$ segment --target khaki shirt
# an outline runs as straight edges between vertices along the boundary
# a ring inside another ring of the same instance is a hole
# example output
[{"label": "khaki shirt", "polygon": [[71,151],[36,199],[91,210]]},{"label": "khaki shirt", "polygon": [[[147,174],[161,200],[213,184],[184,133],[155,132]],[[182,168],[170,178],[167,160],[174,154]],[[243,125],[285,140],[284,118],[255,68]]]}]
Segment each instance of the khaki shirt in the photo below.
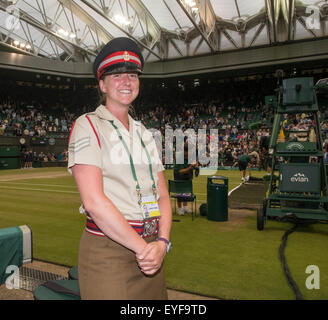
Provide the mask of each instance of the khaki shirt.
[{"label": "khaki shirt", "polygon": [[[152,195],[152,182],[149,170],[148,159],[144,149],[141,144],[137,131],[140,133],[151,159],[153,176],[157,187],[158,181],[158,172],[165,170],[159,157],[155,141],[152,135],[139,121],[135,121],[129,115],[129,132],[124,126],[105,106],[101,105],[94,112],[82,115],[76,121],[70,136],[68,154],[68,170],[71,174],[71,167],[77,164],[84,164],[97,166],[102,170],[104,194],[113,202],[127,220],[143,220],[141,210],[138,204],[138,198],[136,190],[136,183],[133,177],[131,169],[128,155],[116,131],[109,120],[113,121],[118,128],[132,156],[137,178],[140,186],[142,195]],[[94,130],[91,125],[88,119],[90,119],[94,128]],[[157,198],[160,196],[157,191]]]}]

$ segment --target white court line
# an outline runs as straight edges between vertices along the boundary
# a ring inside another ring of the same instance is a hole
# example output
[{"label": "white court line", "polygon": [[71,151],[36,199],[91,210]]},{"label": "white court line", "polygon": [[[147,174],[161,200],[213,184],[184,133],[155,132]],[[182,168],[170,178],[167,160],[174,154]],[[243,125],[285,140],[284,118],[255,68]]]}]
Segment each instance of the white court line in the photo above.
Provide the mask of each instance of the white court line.
[{"label": "white court line", "polygon": [[228,194],[228,196],[230,196],[232,192],[236,190],[244,184],[242,182],[241,184],[231,190]]},{"label": "white court line", "polygon": [[4,181],[0,183],[4,184],[5,182],[5,184],[9,183],[10,184],[29,185],[34,186],[53,186],[57,187],[72,188],[76,188],[76,186],[59,185],[53,184],[43,184],[27,183],[23,183],[8,181]]},{"label": "white court line", "polygon": [[0,185],[0,188],[14,190],[31,191],[41,191],[46,192],[69,193],[79,194],[79,192],[75,191],[63,191],[59,190],[43,189],[35,189],[31,188],[25,189],[27,188],[21,188],[11,187]]}]

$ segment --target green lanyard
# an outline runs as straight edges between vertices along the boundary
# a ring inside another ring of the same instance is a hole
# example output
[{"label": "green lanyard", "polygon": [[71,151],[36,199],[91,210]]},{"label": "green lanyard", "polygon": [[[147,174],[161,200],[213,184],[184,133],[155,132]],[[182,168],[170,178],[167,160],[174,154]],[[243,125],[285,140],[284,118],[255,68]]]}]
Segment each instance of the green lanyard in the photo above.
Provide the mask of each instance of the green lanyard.
[{"label": "green lanyard", "polygon": [[[141,189],[137,178],[132,156],[120,132],[118,128],[114,123],[113,120],[109,120],[109,121],[117,132],[118,136],[122,143],[129,157],[131,171],[134,179],[136,183],[136,188],[137,194],[139,198],[139,204],[141,204]],[[156,200],[156,193],[157,195],[155,180],[152,173],[152,168],[151,159],[147,149],[141,137],[139,132],[137,130],[137,133],[140,139],[141,143],[142,146],[146,153],[148,160],[149,169],[150,175],[151,178],[153,183],[152,186],[153,193]]]}]

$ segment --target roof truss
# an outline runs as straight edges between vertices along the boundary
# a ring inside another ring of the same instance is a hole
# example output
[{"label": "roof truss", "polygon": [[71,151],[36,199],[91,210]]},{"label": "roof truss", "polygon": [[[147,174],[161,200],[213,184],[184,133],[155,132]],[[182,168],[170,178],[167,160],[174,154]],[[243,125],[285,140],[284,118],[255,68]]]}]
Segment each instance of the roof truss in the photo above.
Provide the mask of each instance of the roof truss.
[{"label": "roof truss", "polygon": [[[128,36],[136,41],[143,50],[146,61],[167,60],[173,58],[180,58],[207,53],[215,53],[226,50],[233,50],[261,45],[268,45],[281,42],[297,40],[301,38],[300,33],[307,38],[323,37],[327,35],[328,5],[324,0],[320,1],[313,0],[313,5],[306,5],[296,0],[256,0],[264,5],[254,13],[245,16],[245,0],[216,0],[231,5],[235,15],[228,19],[220,16],[213,0],[157,0],[156,5],[161,4],[176,27],[170,29],[159,23],[152,10],[155,3],[147,0],[0,0],[0,10],[6,22],[10,19],[18,21],[14,28],[4,22],[0,27],[0,44],[26,54],[43,56],[48,58],[72,61],[91,62],[105,43],[117,36]],[[31,44],[30,50],[24,50],[14,44],[14,40]],[[115,18],[119,14],[127,18],[129,23],[123,24]],[[59,33],[59,29],[64,29],[72,37]],[[18,15],[11,11],[18,8]]]}]

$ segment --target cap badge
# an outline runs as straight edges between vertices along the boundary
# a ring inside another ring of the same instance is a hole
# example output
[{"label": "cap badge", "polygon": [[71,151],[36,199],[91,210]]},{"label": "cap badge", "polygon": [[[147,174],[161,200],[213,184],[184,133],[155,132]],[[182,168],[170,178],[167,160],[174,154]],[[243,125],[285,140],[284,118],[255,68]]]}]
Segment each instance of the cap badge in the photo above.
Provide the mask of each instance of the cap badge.
[{"label": "cap badge", "polygon": [[128,52],[126,51],[124,51],[123,58],[125,61],[129,61],[130,60],[130,56]]}]

